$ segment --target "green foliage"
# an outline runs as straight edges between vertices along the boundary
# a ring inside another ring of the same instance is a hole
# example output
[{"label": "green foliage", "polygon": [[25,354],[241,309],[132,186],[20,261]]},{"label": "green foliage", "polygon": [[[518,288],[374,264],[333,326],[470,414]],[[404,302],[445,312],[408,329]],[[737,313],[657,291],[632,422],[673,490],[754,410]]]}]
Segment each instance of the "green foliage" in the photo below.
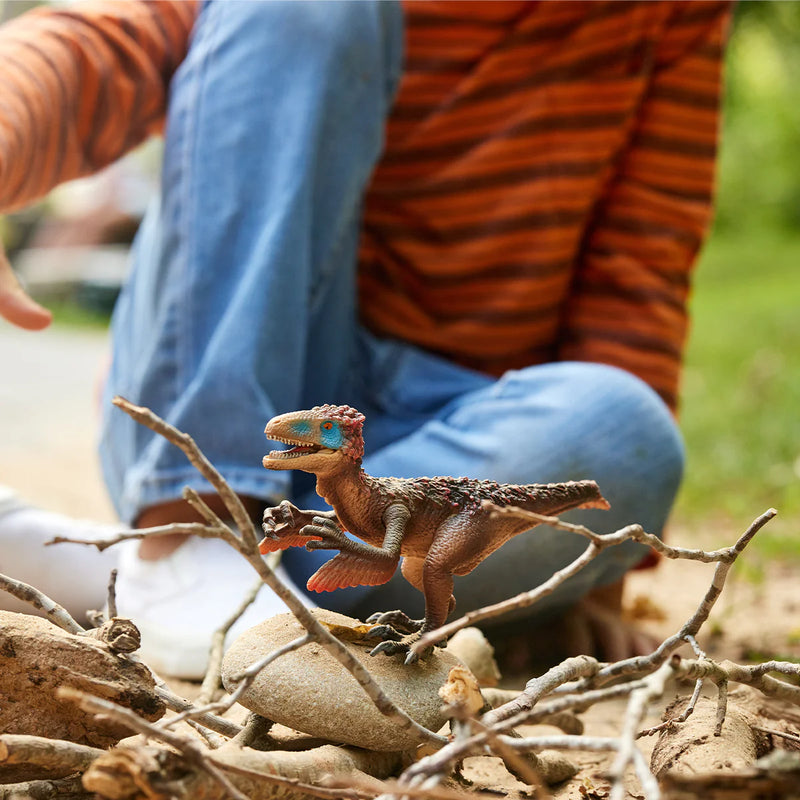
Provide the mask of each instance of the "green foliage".
[{"label": "green foliage", "polygon": [[698,266],[691,310],[692,322],[683,387],[681,421],[687,444],[688,464],[685,483],[678,501],[678,517],[698,527],[712,520],[725,520],[725,531],[743,531],[754,517],[772,505],[780,514],[757,538],[754,546],[763,559],[800,559],[800,268],[800,2],[742,2],[737,5],[726,61],[726,86],[715,227]]},{"label": "green foliage", "polygon": [[[800,524],[800,281],[797,274],[800,261],[800,235],[753,229],[734,234],[715,233],[707,246],[697,272],[692,307],[693,322],[683,383],[682,424],[688,451],[687,477],[679,502],[680,514],[696,521],[715,517],[726,518],[743,530],[756,515],[773,505],[781,513],[769,531],[796,531]],[[800,558],[800,547],[785,541],[785,548]],[[771,535],[771,550],[779,549]]]},{"label": "green foliage", "polygon": [[800,221],[800,76],[800,2],[742,2],[737,5],[726,60],[725,109],[719,175],[717,225],[720,231],[738,230],[744,224],[774,225],[780,227],[796,227]]}]

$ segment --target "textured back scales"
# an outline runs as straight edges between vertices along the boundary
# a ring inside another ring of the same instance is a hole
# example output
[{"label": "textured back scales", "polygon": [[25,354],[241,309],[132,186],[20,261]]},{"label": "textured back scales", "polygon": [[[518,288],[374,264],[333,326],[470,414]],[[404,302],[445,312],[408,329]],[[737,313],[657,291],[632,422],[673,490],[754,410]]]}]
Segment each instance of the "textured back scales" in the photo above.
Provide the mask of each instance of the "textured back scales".
[{"label": "textured back scales", "polygon": [[596,482],[592,480],[583,480],[551,484],[537,484],[520,487],[525,496],[522,500],[511,500],[511,502],[495,502],[499,505],[516,505],[526,510],[541,514],[553,516],[574,508],[598,508],[605,509],[609,508],[609,503],[602,495]]}]

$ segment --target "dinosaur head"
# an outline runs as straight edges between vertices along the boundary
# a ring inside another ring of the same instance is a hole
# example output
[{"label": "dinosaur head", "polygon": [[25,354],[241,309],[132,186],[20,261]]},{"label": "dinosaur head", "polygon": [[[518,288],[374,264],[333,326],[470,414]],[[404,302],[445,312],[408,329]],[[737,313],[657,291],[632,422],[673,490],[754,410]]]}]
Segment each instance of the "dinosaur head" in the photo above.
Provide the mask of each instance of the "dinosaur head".
[{"label": "dinosaur head", "polygon": [[278,470],[297,469],[318,474],[334,472],[345,466],[356,466],[360,464],[364,448],[362,429],[364,417],[360,412],[348,406],[323,405],[304,411],[291,412],[275,417],[268,422],[264,432],[268,438],[290,445],[288,449],[271,452],[265,456],[262,463],[267,469]]}]

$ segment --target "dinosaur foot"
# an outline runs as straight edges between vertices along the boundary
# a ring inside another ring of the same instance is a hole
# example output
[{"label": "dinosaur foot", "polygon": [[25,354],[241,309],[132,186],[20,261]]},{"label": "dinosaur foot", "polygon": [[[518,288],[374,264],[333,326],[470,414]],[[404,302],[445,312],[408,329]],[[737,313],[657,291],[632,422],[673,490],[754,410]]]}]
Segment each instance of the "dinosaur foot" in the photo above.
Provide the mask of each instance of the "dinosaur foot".
[{"label": "dinosaur foot", "polygon": [[369,652],[372,657],[382,653],[389,656],[406,653],[404,663],[408,665],[415,663],[419,660],[419,655],[410,649],[413,644],[419,639],[419,633],[414,633],[396,640],[384,640]]},{"label": "dinosaur foot", "polygon": [[377,612],[368,617],[366,622],[370,624],[375,624],[379,626],[390,626],[396,631],[403,633],[414,633],[419,631],[424,623],[424,619],[415,620],[410,618],[403,612],[398,610],[387,612]]}]

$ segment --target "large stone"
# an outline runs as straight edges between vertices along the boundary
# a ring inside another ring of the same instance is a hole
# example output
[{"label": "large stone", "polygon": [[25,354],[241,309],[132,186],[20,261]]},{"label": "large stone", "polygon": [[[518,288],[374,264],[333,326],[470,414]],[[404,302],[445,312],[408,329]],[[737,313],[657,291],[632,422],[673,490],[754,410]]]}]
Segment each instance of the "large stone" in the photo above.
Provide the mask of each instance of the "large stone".
[{"label": "large stone", "polygon": [[[241,704],[266,718],[302,732],[337,742],[375,750],[392,751],[412,749],[421,742],[413,731],[406,731],[380,713],[350,673],[317,643],[311,643],[277,659],[264,669],[240,699]],[[416,664],[404,665],[402,656],[368,655],[377,642],[360,638],[359,633],[365,626],[357,620],[318,608],[313,612],[319,620],[332,627],[344,646],[367,668],[387,695],[416,721],[430,730],[438,730],[444,723],[438,690],[445,683],[449,670],[460,663],[451,653],[438,649]],[[290,613],[269,619],[243,633],[226,653],[222,668],[222,682],[230,692],[235,688],[233,678],[251,664],[278,648],[303,635],[305,630]]]},{"label": "large stone", "polygon": [[[156,696],[154,679],[147,668],[115,653],[104,643],[94,638],[67,633],[46,619],[16,612],[0,611],[0,732],[31,735],[64,740],[106,749],[131,734],[128,727],[114,720],[83,711],[76,704],[58,696],[58,688],[71,687],[123,705],[151,722],[165,714],[165,704]],[[41,769],[0,765],[0,782],[27,780],[43,776]]]}]

